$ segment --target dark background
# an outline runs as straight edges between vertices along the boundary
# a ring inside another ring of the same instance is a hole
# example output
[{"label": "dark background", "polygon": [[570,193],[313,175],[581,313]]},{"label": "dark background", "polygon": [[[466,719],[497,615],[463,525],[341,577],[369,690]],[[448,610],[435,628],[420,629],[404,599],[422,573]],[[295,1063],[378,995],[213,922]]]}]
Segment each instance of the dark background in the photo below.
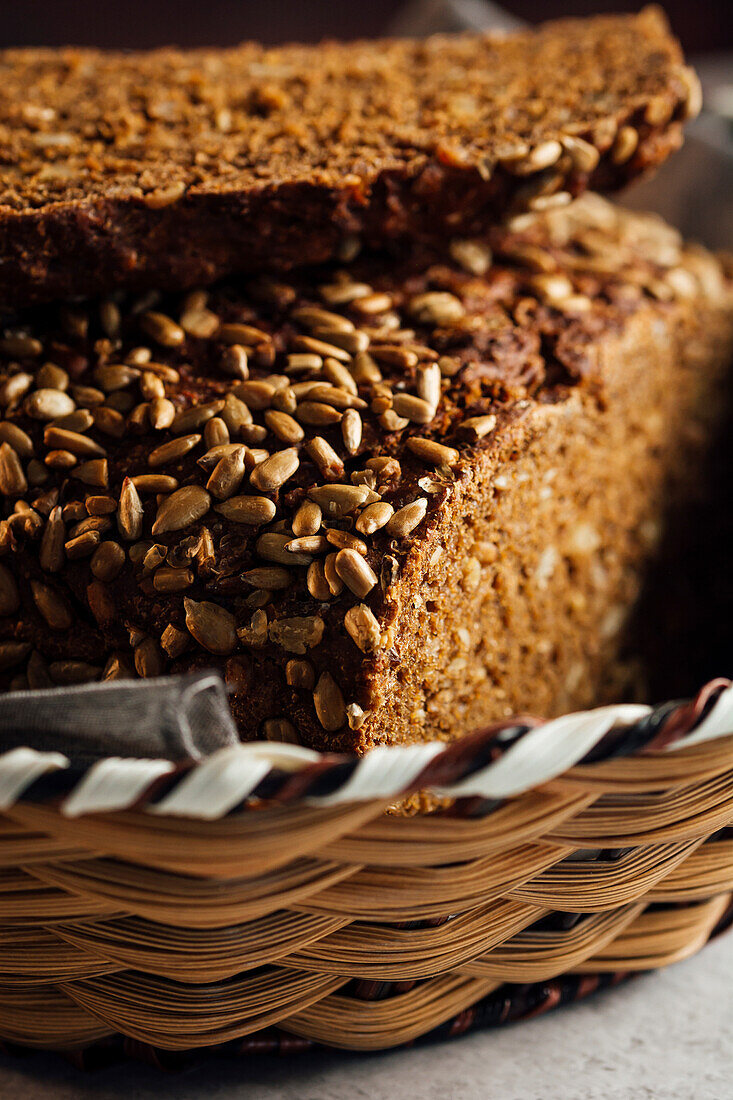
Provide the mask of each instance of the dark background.
[{"label": "dark background", "polygon": [[[79,44],[109,47],[144,47],[160,45],[226,45],[250,38],[272,43],[287,41],[316,41],[324,37],[346,38],[381,34],[403,5],[402,0],[0,0],[0,46]],[[733,0],[667,0],[664,6],[687,52],[715,51],[733,48]],[[515,15],[533,22],[561,15],[640,9],[644,0],[600,0],[507,0],[505,7]]]}]

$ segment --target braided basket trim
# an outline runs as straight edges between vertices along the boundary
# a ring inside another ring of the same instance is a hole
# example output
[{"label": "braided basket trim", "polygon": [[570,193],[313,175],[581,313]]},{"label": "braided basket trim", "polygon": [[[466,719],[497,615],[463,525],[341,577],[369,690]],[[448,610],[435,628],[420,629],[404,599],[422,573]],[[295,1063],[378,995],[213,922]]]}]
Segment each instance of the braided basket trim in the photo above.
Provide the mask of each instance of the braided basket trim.
[{"label": "braided basket trim", "polygon": [[691,701],[666,703],[656,707],[629,704],[609,706],[545,721],[523,717],[507,719],[446,747],[442,742],[375,748],[363,757],[318,753],[299,746],[258,742],[221,748],[203,761],[176,765],[170,760],[106,758],[79,772],[63,754],[18,747],[0,756],[0,811],[21,800],[59,799],[61,812],[67,817],[137,808],[161,815],[213,820],[264,802],[290,805],[300,802],[323,807],[380,799],[388,803],[420,789],[451,798],[479,798],[488,801],[483,812],[490,812],[491,803],[515,796],[555,778],[577,765],[692,747],[719,738],[733,736],[733,687],[729,680],[717,679],[705,685]]}]

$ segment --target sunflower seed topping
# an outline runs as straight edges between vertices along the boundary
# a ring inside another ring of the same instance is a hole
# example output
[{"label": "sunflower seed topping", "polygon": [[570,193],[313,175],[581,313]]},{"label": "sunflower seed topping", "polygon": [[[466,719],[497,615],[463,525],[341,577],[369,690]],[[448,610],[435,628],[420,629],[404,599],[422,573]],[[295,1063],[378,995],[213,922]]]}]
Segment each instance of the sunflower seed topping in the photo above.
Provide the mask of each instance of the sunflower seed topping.
[{"label": "sunflower seed topping", "polygon": [[186,619],[186,626],[189,632],[200,645],[211,653],[225,655],[230,654],[236,648],[237,640],[234,616],[224,608],[217,604],[209,601],[198,602],[184,597],[184,604]]},{"label": "sunflower seed topping", "polygon": [[188,485],[177,490],[165,498],[158,509],[157,515],[152,527],[152,534],[156,535],[183,529],[200,519],[208,512],[211,504],[211,498],[208,492],[200,486],[194,485]]}]

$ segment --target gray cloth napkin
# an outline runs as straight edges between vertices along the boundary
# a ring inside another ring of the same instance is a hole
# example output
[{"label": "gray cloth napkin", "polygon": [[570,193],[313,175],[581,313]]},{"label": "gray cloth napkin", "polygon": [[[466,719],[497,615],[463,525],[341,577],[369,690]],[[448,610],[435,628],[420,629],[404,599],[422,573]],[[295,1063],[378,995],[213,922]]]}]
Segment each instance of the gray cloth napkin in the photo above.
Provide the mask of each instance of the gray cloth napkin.
[{"label": "gray cloth napkin", "polygon": [[21,746],[64,753],[75,765],[84,766],[102,757],[113,756],[200,760],[217,749],[238,742],[237,732],[228,706],[226,689],[218,673],[212,671],[146,680],[127,680],[38,691],[22,691],[0,696],[0,753]]}]

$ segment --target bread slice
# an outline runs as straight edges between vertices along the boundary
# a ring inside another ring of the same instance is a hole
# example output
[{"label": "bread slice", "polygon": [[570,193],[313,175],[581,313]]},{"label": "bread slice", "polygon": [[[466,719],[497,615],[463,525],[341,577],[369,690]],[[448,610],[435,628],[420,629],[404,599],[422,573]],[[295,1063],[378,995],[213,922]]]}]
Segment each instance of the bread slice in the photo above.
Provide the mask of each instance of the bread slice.
[{"label": "bread slice", "polygon": [[356,236],[373,246],[396,240],[471,235],[512,211],[562,204],[588,186],[609,190],[659,163],[680,144],[682,120],[699,109],[699,86],[657,8],[637,15],[562,21],[507,37],[480,35],[267,49],[250,43],[225,51],[108,54],[87,50],[7,50],[0,53],[0,306],[102,293],[121,287],[186,287],[234,272],[281,268],[351,255]]},{"label": "bread slice", "polygon": [[0,493],[0,684],[6,689],[219,667],[233,690],[232,705],[243,737],[295,740],[322,749],[362,750],[376,743],[452,737],[516,711],[553,715],[625,692],[622,630],[657,542],[664,506],[693,485],[721,400],[721,379],[733,344],[733,292],[718,261],[652,216],[624,212],[591,194],[566,209],[539,216],[519,234],[494,229],[491,241],[455,239],[447,259],[416,250],[399,264],[376,255],[305,271],[287,283],[260,277],[178,297],[115,298],[72,308],[44,307],[18,321],[0,340]]}]

